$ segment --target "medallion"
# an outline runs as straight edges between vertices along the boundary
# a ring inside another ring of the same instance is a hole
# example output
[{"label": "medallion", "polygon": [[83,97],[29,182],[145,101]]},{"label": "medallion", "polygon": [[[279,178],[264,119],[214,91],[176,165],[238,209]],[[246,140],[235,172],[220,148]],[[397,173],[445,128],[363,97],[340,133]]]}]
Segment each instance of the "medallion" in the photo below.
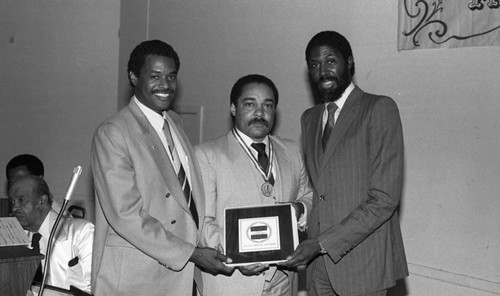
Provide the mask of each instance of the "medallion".
[{"label": "medallion", "polygon": [[266,181],[261,187],[261,191],[264,196],[269,197],[271,196],[273,188],[273,185]]}]

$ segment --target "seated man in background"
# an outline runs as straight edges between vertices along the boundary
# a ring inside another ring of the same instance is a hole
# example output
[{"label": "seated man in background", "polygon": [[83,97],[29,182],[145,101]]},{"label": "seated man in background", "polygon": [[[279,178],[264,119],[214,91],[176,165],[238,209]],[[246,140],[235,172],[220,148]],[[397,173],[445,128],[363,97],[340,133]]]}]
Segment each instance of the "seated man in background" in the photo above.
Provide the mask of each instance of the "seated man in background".
[{"label": "seated man in background", "polygon": [[[8,193],[10,186],[14,180],[19,177],[29,175],[33,175],[38,176],[44,178],[44,166],[41,160],[36,156],[29,154],[20,154],[11,159],[8,163],[6,167],[6,175],[7,181],[6,192]],[[55,201],[53,201],[52,207],[56,212],[60,212],[61,206]],[[12,208],[8,210],[11,212]]]},{"label": "seated man in background", "polygon": [[[86,220],[63,217],[61,220],[52,243],[52,250],[46,284],[69,290],[71,285],[90,293],[90,282],[94,225]],[[8,196],[12,211],[12,215],[18,219],[22,227],[27,231],[32,243],[31,247],[42,254],[46,254],[49,236],[58,214],[51,207],[53,199],[48,186],[42,177],[31,175],[16,177],[10,185]],[[43,277],[42,273],[47,257],[41,263],[34,280],[40,283]]]}]

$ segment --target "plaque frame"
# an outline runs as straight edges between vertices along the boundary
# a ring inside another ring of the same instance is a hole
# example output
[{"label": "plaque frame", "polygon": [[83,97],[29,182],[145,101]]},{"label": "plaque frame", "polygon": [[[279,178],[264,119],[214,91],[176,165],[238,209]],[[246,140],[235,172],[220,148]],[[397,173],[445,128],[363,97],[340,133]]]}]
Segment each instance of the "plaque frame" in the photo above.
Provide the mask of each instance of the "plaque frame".
[{"label": "plaque frame", "polygon": [[232,263],[225,265],[232,266],[241,266],[259,263],[266,264],[273,264],[285,261],[287,256],[291,255],[298,245],[298,236],[297,223],[295,215],[295,210],[291,204],[285,203],[284,204],[264,205],[226,208],[224,211],[224,244],[223,244],[225,255],[232,259]]}]

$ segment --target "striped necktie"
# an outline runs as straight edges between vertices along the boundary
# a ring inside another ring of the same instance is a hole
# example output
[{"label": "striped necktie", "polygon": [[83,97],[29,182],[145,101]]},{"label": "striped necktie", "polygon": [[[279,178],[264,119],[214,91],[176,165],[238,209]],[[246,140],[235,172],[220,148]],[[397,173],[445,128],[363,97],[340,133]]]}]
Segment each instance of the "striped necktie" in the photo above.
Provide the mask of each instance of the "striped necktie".
[{"label": "striped necktie", "polygon": [[185,197],[189,207],[190,211],[195,222],[198,228],[199,220],[197,211],[196,206],[192,197],[192,191],[187,177],[181,161],[180,162],[179,156],[175,147],[174,143],[168,123],[165,119],[163,129],[173,160],[173,165],[175,169]]},{"label": "striped necktie", "polygon": [[328,118],[323,132],[322,143],[322,147],[324,151],[326,147],[331,133],[333,129],[335,122],[334,114],[338,107],[335,103],[329,103],[327,107],[328,113]]}]

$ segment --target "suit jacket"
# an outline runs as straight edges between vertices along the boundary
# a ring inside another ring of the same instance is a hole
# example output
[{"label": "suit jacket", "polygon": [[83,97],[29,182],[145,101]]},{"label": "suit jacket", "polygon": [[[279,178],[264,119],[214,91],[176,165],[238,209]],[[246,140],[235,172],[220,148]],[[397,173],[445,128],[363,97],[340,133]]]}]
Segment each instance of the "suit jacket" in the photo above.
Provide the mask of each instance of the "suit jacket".
[{"label": "suit jacket", "polygon": [[395,281],[408,275],[407,266],[399,223],[398,210],[402,191],[404,155],[402,129],[399,112],[395,103],[391,98],[369,94],[356,87],[347,98],[331,134],[324,153],[321,145],[323,104],[310,108],[304,112],[301,119],[303,148],[306,164],[314,187],[317,193],[313,200],[314,208],[309,221],[309,237],[317,237],[328,255],[318,257],[308,268],[308,275],[313,271],[318,260],[325,260],[330,280],[339,295],[358,295],[385,289],[394,285]]},{"label": "suit jacket", "polygon": [[[47,283],[49,285],[60,287],[69,290],[70,284],[84,291],[90,292],[91,265],[92,261],[92,249],[94,233],[94,224],[83,219],[77,219],[63,216],[55,233],[52,244],[52,248],[48,270]],[[53,227],[58,214],[52,209],[47,216],[49,226],[47,232],[40,230],[38,231],[43,235],[40,241],[41,253],[45,255],[50,232]],[[69,267],[69,261],[78,257],[78,263]],[[45,264],[45,259],[42,263]]]},{"label": "suit jacket", "polygon": [[[251,161],[249,157],[230,131],[228,134],[195,147],[196,154],[199,160],[202,172],[206,197],[206,208],[204,233],[201,244],[208,247],[216,247],[223,244],[223,234],[224,208],[229,207],[274,204],[273,198],[262,195],[260,187],[264,182],[262,177]],[[310,212],[312,205],[312,192],[298,146],[292,141],[271,136],[270,140],[273,144],[276,169],[275,183],[273,193],[277,201],[285,202],[299,200],[303,202]],[[203,273],[204,295],[261,295],[265,279],[270,281],[276,269],[274,268],[262,276],[245,276],[236,270],[231,277],[221,275],[213,276],[209,274]]]},{"label": "suit jacket", "polygon": [[203,226],[204,206],[204,197],[199,167],[188,139],[183,131],[180,118],[172,110],[167,113],[172,120],[171,129],[179,135],[191,169],[191,186],[194,200],[198,210],[200,225],[198,230],[192,217],[175,172],[162,143],[156,132],[135,102],[131,100],[130,104],[104,122],[97,130],[94,136],[92,151],[92,165],[96,198],[96,227],[92,276],[92,289],[95,296],[126,295],[182,295],[191,296],[194,270],[194,263],[188,261],[199,239],[199,234]]}]

